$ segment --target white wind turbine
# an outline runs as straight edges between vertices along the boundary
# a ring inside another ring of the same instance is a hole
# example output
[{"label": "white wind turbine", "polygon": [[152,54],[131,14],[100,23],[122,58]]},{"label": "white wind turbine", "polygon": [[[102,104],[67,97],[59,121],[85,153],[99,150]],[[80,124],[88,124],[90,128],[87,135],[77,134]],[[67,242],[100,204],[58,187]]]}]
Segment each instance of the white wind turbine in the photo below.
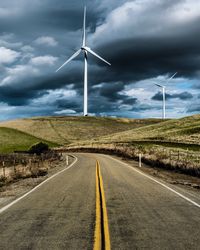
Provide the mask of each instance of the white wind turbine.
[{"label": "white wind turbine", "polygon": [[87,63],[88,53],[92,54],[93,55],[98,58],[104,62],[109,65],[111,65],[111,64],[97,54],[88,47],[86,45],[86,6],[84,9],[83,32],[83,40],[82,47],[69,58],[62,66],[58,68],[56,72],[57,72],[64,66],[79,55],[81,52],[81,50],[84,54],[84,113],[83,111],[85,117],[86,116],[88,115],[88,67]]},{"label": "white wind turbine", "polygon": [[[165,119],[166,117],[166,86],[160,84],[154,83],[155,85],[161,88],[162,88],[163,100],[163,109],[162,118]],[[174,78],[177,73],[177,71],[175,74],[170,77],[170,78],[166,80],[166,84],[167,83]]]}]

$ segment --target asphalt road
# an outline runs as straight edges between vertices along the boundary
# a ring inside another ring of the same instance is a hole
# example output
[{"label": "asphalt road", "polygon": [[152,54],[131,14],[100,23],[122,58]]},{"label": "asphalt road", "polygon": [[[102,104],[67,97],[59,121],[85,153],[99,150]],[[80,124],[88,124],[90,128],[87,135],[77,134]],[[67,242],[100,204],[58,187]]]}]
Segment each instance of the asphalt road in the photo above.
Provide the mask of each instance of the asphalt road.
[{"label": "asphalt road", "polygon": [[0,249],[92,249],[94,242],[95,218],[95,175],[96,159],[99,160],[103,181],[106,201],[111,244],[111,249],[200,249],[200,204],[200,198],[181,189],[177,189],[173,186],[166,187],[142,174],[136,170],[123,164],[108,156],[93,154],[76,154],[78,161],[68,170],[58,175],[0,214]]}]

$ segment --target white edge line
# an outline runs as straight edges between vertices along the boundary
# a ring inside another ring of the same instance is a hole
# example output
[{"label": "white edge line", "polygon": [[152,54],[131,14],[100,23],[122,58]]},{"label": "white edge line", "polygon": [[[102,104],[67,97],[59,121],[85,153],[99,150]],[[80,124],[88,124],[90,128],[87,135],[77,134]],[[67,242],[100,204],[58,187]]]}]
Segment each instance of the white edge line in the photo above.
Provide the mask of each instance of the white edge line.
[{"label": "white edge line", "polygon": [[55,177],[63,172],[68,170],[77,162],[78,158],[76,156],[72,156],[75,158],[75,161],[70,164],[69,167],[66,168],[56,173],[42,182],[32,189],[20,197],[0,209],[0,214],[2,213],[9,208],[20,201],[21,200],[25,198],[27,196],[32,193],[46,183]]},{"label": "white edge line", "polygon": [[119,160],[110,156],[106,156],[108,157],[115,160],[116,161],[121,163],[132,170],[142,175],[156,183],[162,186],[179,196],[185,200],[189,202],[195,206],[199,208],[200,208],[200,204],[199,204],[187,197],[178,192],[161,182],[146,174],[138,170],[134,167],[130,166],[130,165]]}]

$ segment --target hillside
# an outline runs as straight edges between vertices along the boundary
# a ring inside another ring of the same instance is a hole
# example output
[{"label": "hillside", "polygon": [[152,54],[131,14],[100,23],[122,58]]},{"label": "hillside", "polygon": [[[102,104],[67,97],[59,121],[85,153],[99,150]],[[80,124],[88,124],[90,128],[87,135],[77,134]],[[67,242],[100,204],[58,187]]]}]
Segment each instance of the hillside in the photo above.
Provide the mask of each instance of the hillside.
[{"label": "hillside", "polygon": [[128,142],[134,143],[144,141],[149,144],[152,141],[156,141],[156,144],[170,141],[172,142],[200,144],[200,114],[180,119],[168,120],[164,121],[157,119],[135,119],[94,117],[39,117],[9,121],[0,123],[0,152],[10,152],[14,150],[24,150],[34,143],[46,140],[50,142],[62,145],[75,145],[90,144],[93,142],[97,143]]},{"label": "hillside", "polygon": [[[3,127],[0,127],[0,152],[3,153],[8,153],[13,152],[16,150],[26,150],[32,145],[38,142],[40,142],[41,140],[31,135],[25,133],[17,130]],[[44,142],[48,143],[50,147],[51,146],[56,146],[56,144],[48,142],[44,140],[42,140]]]},{"label": "hillside", "polygon": [[161,123],[155,124],[126,131],[114,134],[115,135],[110,135],[99,138],[99,142],[128,142],[142,140],[170,141],[186,143],[200,144],[200,115],[196,115],[192,116],[179,119],[169,120]]},{"label": "hillside", "polygon": [[155,124],[159,123],[163,120],[157,119],[134,119],[116,118],[94,117],[69,117],[64,116],[60,117],[38,117],[34,118],[22,119],[10,121],[0,123],[0,127],[5,127],[19,130],[39,138],[61,144],[66,145],[71,143],[75,143],[79,141],[86,140],[98,139],[100,137],[109,135],[121,132]]}]

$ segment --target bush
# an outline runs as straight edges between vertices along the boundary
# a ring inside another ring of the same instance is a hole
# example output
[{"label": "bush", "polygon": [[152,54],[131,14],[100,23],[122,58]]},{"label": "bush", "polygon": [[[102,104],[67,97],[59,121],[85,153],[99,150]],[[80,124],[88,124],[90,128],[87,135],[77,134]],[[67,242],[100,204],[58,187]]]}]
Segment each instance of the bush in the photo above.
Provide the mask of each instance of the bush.
[{"label": "bush", "polygon": [[31,176],[32,178],[36,178],[40,176],[44,176],[48,174],[48,170],[46,169],[40,169],[34,168],[36,169],[32,169],[31,172]]},{"label": "bush", "polygon": [[48,174],[48,170],[46,169],[38,169],[38,176],[44,176]]},{"label": "bush", "polygon": [[4,186],[7,180],[7,178],[3,176],[0,176],[0,187]]},{"label": "bush", "polygon": [[40,143],[37,143],[33,145],[29,148],[28,152],[32,154],[36,154],[39,155],[49,150],[49,148],[48,144],[42,142],[38,142]]}]

